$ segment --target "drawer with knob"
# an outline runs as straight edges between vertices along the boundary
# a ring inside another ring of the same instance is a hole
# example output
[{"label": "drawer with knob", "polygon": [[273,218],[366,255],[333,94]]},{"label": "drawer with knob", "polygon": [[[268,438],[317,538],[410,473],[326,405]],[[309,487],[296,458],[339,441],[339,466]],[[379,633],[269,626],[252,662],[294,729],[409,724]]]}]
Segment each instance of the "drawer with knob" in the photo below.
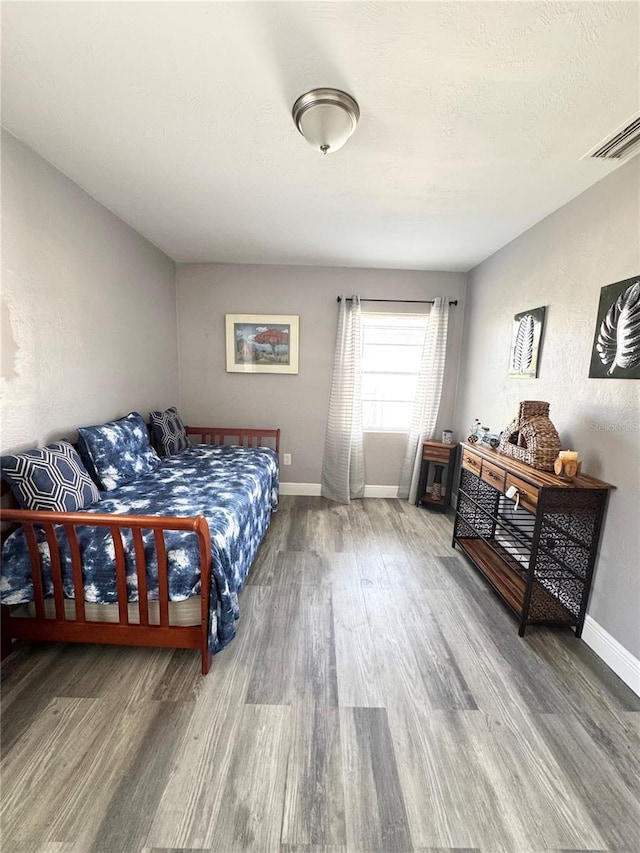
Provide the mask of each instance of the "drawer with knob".
[{"label": "drawer with knob", "polygon": [[519,505],[535,513],[538,501],[538,489],[534,486],[519,478],[507,472],[506,479],[506,491],[512,486],[517,489],[519,496]]},{"label": "drawer with knob", "polygon": [[480,474],[482,466],[482,461],[481,457],[465,449],[462,454],[462,467],[468,469],[476,474]]},{"label": "drawer with knob", "polygon": [[452,453],[453,445],[446,445],[440,442],[432,441],[425,441],[423,444],[423,460],[434,462],[440,462],[446,464],[450,464],[452,457]]},{"label": "drawer with knob", "polygon": [[481,478],[490,485],[502,492],[505,486],[505,470],[485,460],[483,460],[481,472]]}]

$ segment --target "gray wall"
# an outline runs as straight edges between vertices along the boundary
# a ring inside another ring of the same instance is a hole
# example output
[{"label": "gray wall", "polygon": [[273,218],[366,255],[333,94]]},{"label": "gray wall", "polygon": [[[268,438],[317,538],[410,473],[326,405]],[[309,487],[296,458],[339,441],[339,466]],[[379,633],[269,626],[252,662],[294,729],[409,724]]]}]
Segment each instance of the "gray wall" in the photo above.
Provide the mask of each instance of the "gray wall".
[{"label": "gray wall", "polygon": [[[452,425],[463,438],[475,416],[497,430],[509,423],[521,399],[547,399],[564,445],[579,449],[586,472],[617,485],[611,499],[590,608],[592,617],[635,656],[640,656],[640,574],[638,570],[639,389],[637,381],[588,379],[588,365],[600,287],[640,272],[638,217],[639,159],[634,160],[550,216],[472,271],[465,313],[466,275],[454,273],[226,265],[183,265],[177,269],[178,314],[176,318],[173,262],[29,149],[2,132],[2,450],[18,449],[74,433],[75,426],[103,421],[137,408],[141,413],[179,401],[186,419],[192,423],[282,427],[282,449],[293,454],[294,466],[281,472],[286,482],[319,483],[337,316],[336,295],[357,292],[364,296],[421,299],[441,294],[462,301],[451,313],[448,361],[439,430]],[[224,313],[299,313],[301,325],[300,373],[295,376],[226,374],[224,363]],[[507,379],[511,321],[516,311],[548,305],[539,379],[526,381]],[[367,483],[396,486],[404,442],[403,435],[368,434],[366,442]],[[402,311],[402,305],[379,306]]]},{"label": "gray wall", "polygon": [[[227,426],[279,426],[282,430],[281,451],[292,453],[293,465],[280,471],[284,482],[319,484],[338,314],[336,296],[345,293],[377,298],[424,299],[439,295],[461,300],[459,306],[451,309],[447,369],[439,428],[450,427],[453,416],[466,283],[465,274],[409,271],[209,264],[205,265],[177,265],[178,314],[181,408],[184,418],[191,423]],[[298,375],[243,374],[225,372],[225,313],[288,314],[300,315],[300,359]],[[369,434],[365,441],[367,484],[397,486],[406,435]],[[366,310],[411,310],[421,306],[365,305]]]},{"label": "gray wall", "polygon": [[26,448],[65,435],[75,438],[75,427],[110,419],[136,408],[146,417],[150,409],[170,403],[177,398],[178,386],[174,263],[9,133],[2,132],[2,450]]},{"label": "gray wall", "polygon": [[[639,429],[640,384],[633,380],[588,378],[591,349],[601,286],[640,274],[639,199],[640,158],[636,158],[551,215],[470,272],[456,427],[462,436],[476,417],[496,431],[505,427],[517,412],[519,401],[532,398],[551,402],[550,416],[560,434],[563,447],[579,450],[585,473],[612,483],[618,488],[611,496],[590,605],[589,614],[633,655],[640,658],[639,485],[640,466]],[[515,313],[546,304],[547,314],[538,380],[520,380],[507,378],[512,320]]]}]

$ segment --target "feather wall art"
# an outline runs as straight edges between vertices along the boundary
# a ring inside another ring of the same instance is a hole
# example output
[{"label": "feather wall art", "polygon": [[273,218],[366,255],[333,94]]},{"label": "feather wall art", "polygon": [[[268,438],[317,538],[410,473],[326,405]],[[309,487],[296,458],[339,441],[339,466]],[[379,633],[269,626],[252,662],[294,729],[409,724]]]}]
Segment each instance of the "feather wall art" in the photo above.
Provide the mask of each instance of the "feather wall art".
[{"label": "feather wall art", "polygon": [[517,378],[534,378],[538,376],[542,334],[545,316],[546,306],[521,312],[514,316],[510,358],[509,376]]},{"label": "feather wall art", "polygon": [[594,378],[623,379],[640,379],[640,275],[601,288],[592,352],[589,377]]}]

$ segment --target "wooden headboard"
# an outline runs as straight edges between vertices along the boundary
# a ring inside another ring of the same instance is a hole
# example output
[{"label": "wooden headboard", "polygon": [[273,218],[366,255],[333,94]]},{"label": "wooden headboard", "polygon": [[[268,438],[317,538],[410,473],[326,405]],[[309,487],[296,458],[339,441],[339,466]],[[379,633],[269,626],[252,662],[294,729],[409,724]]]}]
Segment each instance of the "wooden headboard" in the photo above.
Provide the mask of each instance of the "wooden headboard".
[{"label": "wooden headboard", "polygon": [[[263,440],[268,440],[267,446],[272,446],[276,453],[279,453],[280,429],[262,429],[219,427],[194,427],[186,426],[186,433],[191,436],[200,436],[202,443],[207,444],[218,445],[226,443],[249,447],[264,447]],[[225,441],[225,439],[238,439],[235,441]]]}]

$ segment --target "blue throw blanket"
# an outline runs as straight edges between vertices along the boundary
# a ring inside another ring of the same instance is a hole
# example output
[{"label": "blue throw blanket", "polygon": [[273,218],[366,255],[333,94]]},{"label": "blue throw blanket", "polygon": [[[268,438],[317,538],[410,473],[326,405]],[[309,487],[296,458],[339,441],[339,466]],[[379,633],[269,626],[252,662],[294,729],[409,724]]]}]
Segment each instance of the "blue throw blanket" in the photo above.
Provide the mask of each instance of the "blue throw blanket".
[{"label": "blue throw blanket", "polygon": [[[107,492],[86,512],[179,517],[205,516],[210,528],[212,553],[212,577],[210,607],[210,648],[213,654],[229,643],[235,634],[235,622],[239,615],[238,596],[269,523],[271,512],[277,510],[279,486],[278,457],[272,449],[197,445],[162,460],[160,467],[128,484]],[[114,544],[107,528],[77,527],[82,559],[86,601],[104,604],[117,602]],[[199,552],[196,535],[190,532],[168,531],[165,535],[168,562],[169,599],[179,601],[200,593]],[[0,579],[0,601],[7,605],[25,603],[34,600],[30,564],[24,531],[18,530],[7,539],[2,552],[2,575]],[[158,599],[157,563],[152,533],[144,532],[149,599]],[[123,535],[127,568],[128,599],[136,602],[138,597],[132,536],[127,530]],[[59,535],[65,597],[74,598],[71,558],[64,535]],[[53,594],[48,544],[40,532],[39,547],[42,558],[45,595],[50,598]]]}]

